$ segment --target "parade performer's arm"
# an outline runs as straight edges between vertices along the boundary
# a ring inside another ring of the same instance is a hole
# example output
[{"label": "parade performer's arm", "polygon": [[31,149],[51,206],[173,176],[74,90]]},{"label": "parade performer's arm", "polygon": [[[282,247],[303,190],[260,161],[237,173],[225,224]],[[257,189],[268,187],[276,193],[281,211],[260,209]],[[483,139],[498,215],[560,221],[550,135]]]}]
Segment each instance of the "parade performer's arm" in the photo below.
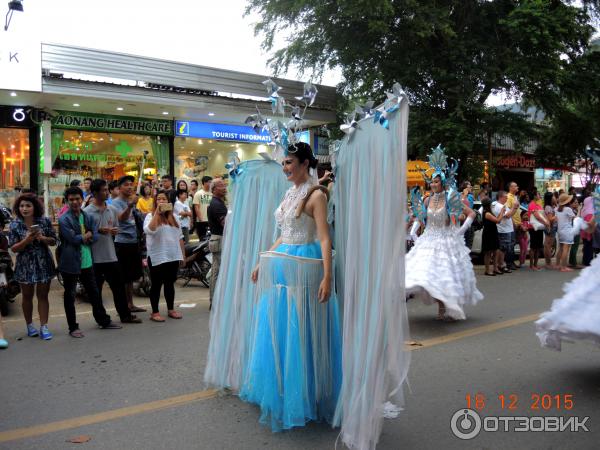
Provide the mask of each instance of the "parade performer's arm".
[{"label": "parade performer's arm", "polygon": [[473,222],[475,217],[476,217],[476,213],[469,207],[465,205],[463,209],[463,215],[464,213],[467,217],[465,221],[461,227],[459,228],[458,233],[459,235],[465,233],[470,227]]},{"label": "parade performer's arm", "polygon": [[409,235],[413,241],[416,241],[418,237],[417,234],[418,229],[420,228],[421,224],[418,219],[415,219],[415,220],[409,232]]},{"label": "parade performer's arm", "polygon": [[[258,279],[259,269],[259,263],[257,263],[257,264],[253,270],[251,275],[251,279],[253,283],[256,283]],[[281,244],[282,240],[280,236],[275,242],[268,251],[272,251],[276,249],[280,244]]]},{"label": "parade performer's arm", "polygon": [[306,212],[314,218],[320,243],[323,258],[324,272],[323,279],[320,284],[318,296],[320,302],[323,303],[327,302],[331,294],[332,274],[332,261],[331,240],[329,232],[329,226],[327,222],[327,196],[321,191],[315,191],[311,196],[306,205]]}]

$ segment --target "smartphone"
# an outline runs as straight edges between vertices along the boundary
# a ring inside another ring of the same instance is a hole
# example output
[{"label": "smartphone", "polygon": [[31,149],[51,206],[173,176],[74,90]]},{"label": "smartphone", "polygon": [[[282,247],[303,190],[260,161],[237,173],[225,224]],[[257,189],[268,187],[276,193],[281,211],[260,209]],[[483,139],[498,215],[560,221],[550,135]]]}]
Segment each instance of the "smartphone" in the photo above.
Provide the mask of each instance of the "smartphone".
[{"label": "smartphone", "polygon": [[37,233],[41,232],[40,226],[37,224],[35,224],[30,227],[31,234],[32,233]]},{"label": "smartphone", "polygon": [[159,205],[161,212],[173,211],[173,205],[170,203],[163,203]]}]

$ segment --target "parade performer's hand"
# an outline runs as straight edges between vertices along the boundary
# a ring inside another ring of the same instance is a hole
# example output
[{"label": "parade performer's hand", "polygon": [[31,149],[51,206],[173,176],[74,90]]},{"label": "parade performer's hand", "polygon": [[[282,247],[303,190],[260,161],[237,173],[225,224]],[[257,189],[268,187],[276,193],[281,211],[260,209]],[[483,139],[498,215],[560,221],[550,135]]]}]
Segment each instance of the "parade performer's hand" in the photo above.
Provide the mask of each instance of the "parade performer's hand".
[{"label": "parade performer's hand", "polygon": [[328,301],[331,294],[331,280],[328,276],[324,277],[320,284],[319,288],[318,297],[320,303],[325,303]]},{"label": "parade performer's hand", "polygon": [[257,265],[254,269],[251,274],[251,279],[253,283],[256,283],[258,279],[259,270],[259,266]]}]

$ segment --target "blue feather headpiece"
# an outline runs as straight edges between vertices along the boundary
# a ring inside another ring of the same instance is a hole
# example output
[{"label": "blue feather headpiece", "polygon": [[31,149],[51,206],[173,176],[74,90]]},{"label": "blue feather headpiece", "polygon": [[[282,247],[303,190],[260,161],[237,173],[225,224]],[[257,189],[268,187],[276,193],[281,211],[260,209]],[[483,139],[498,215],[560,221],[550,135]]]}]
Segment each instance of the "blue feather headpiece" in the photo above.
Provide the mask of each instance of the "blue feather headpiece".
[{"label": "blue feather headpiece", "polygon": [[450,158],[446,155],[443,147],[439,144],[428,156],[429,166],[433,169],[433,173],[429,176],[426,169],[419,168],[426,183],[430,184],[435,177],[440,176],[443,185],[447,187],[456,187],[456,174],[458,167],[457,161],[452,158]]}]

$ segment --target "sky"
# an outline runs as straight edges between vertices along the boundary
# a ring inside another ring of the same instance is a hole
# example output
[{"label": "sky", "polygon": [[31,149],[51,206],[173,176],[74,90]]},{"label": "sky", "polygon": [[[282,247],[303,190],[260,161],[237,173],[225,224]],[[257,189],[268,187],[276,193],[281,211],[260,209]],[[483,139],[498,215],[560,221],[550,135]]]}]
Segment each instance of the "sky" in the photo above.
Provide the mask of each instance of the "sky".
[{"label": "sky", "polygon": [[[248,0],[23,0],[24,12],[13,14],[11,29],[24,26],[30,34],[38,35],[40,42],[65,44],[112,51],[240,71],[268,76],[274,75],[266,63],[269,55],[261,49],[261,36],[254,36],[253,25],[258,19],[257,15],[244,17],[244,11]],[[321,83],[334,86],[342,79],[339,70],[326,73]],[[515,101],[499,95],[489,98],[487,104],[496,105]],[[292,69],[282,77],[305,81],[307,76],[301,77]],[[0,5],[0,14],[4,17],[4,9]],[[284,42],[280,37],[279,46],[283,46]]]},{"label": "sky", "polygon": [[[257,21],[257,17],[243,17],[247,0],[95,0],[23,0],[24,13],[14,13],[11,28],[18,27],[20,23],[35,24],[42,42],[67,44],[77,46],[100,49],[240,71],[270,76],[273,72],[266,65],[268,56],[261,48],[261,38],[254,36],[253,23]],[[334,85],[340,80],[339,74],[329,73],[323,80],[323,84]],[[299,79],[298,74],[292,71],[285,78]]]}]

